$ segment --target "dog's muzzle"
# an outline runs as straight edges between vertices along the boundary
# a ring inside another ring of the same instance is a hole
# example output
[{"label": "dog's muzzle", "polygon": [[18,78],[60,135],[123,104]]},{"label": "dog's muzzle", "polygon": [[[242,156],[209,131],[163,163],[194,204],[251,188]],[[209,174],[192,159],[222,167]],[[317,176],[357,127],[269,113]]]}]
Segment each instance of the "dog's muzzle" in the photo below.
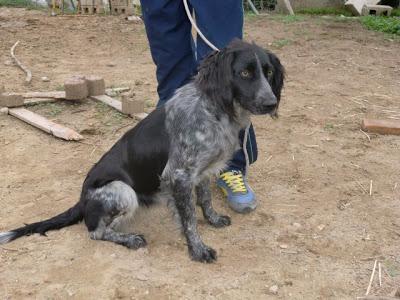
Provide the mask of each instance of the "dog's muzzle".
[{"label": "dog's muzzle", "polygon": [[261,82],[261,86],[257,94],[256,93],[257,113],[260,114],[270,114],[271,116],[276,114],[276,112],[278,105],[278,101],[272,90],[270,85],[268,81],[264,78]]}]

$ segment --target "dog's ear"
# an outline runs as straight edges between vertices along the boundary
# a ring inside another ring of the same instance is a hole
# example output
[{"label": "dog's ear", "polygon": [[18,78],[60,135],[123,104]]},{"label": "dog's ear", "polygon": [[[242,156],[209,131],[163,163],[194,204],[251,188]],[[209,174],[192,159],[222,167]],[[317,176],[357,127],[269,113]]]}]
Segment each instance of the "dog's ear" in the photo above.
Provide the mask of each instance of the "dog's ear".
[{"label": "dog's ear", "polygon": [[278,113],[277,113],[281,97],[281,92],[283,88],[284,84],[285,72],[284,68],[281,63],[278,57],[272,53],[270,52],[266,52],[269,56],[274,69],[273,78],[272,76],[271,85],[272,90],[278,101],[277,108],[274,116],[271,117],[276,118],[278,117]]},{"label": "dog's ear", "polygon": [[234,52],[228,48],[224,48],[219,52],[215,51],[205,58],[200,65],[198,74],[195,79],[195,82],[200,90],[213,101],[226,113],[231,117],[235,117],[233,101],[233,91],[232,86],[233,74],[232,65],[235,57]]}]

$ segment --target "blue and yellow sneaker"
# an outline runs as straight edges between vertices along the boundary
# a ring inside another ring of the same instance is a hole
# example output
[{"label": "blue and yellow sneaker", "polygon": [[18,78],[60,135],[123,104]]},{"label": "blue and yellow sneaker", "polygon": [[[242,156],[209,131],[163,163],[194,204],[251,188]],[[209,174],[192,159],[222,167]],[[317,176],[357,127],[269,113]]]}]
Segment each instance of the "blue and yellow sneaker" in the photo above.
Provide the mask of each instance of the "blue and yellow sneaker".
[{"label": "blue and yellow sneaker", "polygon": [[231,170],[220,174],[217,181],[217,185],[222,191],[228,199],[229,206],[235,211],[239,213],[247,213],[255,209],[257,205],[255,195],[254,193],[248,185],[246,180],[244,177],[242,172],[237,170]]}]

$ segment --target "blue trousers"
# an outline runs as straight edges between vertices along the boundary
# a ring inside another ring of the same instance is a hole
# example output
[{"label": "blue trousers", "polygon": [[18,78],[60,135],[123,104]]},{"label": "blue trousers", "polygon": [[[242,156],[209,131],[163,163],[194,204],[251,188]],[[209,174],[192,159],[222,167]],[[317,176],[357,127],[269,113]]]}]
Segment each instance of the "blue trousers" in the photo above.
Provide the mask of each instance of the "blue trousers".
[{"label": "blue trousers", "polygon": [[[176,89],[187,83],[196,74],[199,63],[211,50],[198,35],[196,42],[191,35],[192,26],[186,14],[182,0],[141,0],[141,4],[144,22],[153,60],[157,68],[156,74],[158,85],[159,105],[163,104],[170,99]],[[189,8],[195,11],[196,24],[210,42],[218,48],[222,48],[235,38],[243,38],[243,9],[241,0],[188,0]],[[255,162],[258,153],[254,130],[251,125],[246,148],[250,163]],[[228,169],[245,171],[246,164],[243,150],[238,150],[228,165]],[[241,132],[238,138],[242,141],[245,133]]]}]

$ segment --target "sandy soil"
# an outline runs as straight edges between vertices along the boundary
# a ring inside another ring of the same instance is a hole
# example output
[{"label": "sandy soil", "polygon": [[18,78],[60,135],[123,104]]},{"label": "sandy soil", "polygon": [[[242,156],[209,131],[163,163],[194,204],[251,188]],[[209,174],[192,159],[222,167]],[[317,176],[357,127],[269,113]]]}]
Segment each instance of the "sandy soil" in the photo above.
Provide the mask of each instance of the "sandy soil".
[{"label": "sandy soil", "polygon": [[[353,299],[365,293],[375,258],[382,263],[382,287],[375,278],[371,291],[372,295],[387,295],[400,285],[400,137],[370,135],[370,140],[359,130],[361,118],[368,116],[400,118],[400,43],[382,34],[364,30],[358,22],[331,18],[303,18],[292,23],[288,18],[264,16],[246,19],[246,37],[277,53],[288,71],[279,121],[263,117],[254,118],[260,151],[259,160],[251,169],[249,180],[259,199],[259,208],[250,215],[238,215],[229,210],[219,191],[213,188],[216,209],[232,216],[233,226],[220,230],[209,227],[199,215],[199,229],[205,242],[215,248],[220,256],[216,264],[206,265],[190,261],[184,241],[168,212],[160,207],[140,213],[134,226],[136,231],[144,234],[150,245],[135,252],[110,243],[89,240],[84,224],[50,232],[47,238],[34,235],[0,247],[0,299],[7,299],[259,299]],[[143,25],[130,23],[119,17],[49,17],[42,12],[0,8],[0,83],[7,91],[58,90],[69,74],[96,74],[104,76],[108,86],[129,86],[151,109],[156,99],[155,69],[150,56]],[[28,108],[79,131],[86,137],[83,143],[60,141],[9,116],[0,115],[0,232],[52,216],[71,206],[77,201],[85,174],[94,162],[135,122],[98,103],[89,101],[79,104],[66,103],[39,105]],[[24,85],[24,74],[10,63],[9,49],[17,39],[21,41],[16,54],[34,72],[31,86]],[[275,285],[279,288],[277,294],[271,293],[270,288]],[[49,76],[51,82],[41,82],[41,76]]]}]

